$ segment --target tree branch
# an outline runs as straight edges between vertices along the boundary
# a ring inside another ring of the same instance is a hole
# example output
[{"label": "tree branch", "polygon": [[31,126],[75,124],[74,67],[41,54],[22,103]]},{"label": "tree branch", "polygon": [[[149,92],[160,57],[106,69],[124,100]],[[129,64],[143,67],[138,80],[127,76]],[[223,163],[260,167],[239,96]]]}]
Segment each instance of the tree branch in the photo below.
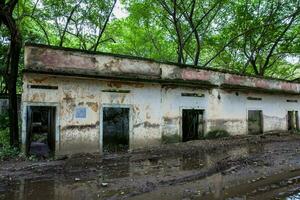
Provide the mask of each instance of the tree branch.
[{"label": "tree branch", "polygon": [[64,29],[62,33],[59,46],[62,47],[63,45],[65,34],[69,24],[74,13],[80,4],[81,4],[82,0],[80,0],[73,8],[70,13],[70,14],[67,19],[67,21],[65,25]]},{"label": "tree branch", "polygon": [[103,26],[100,31],[98,35],[96,43],[94,47],[94,51],[97,51],[98,45],[99,47],[100,40],[104,32],[109,21],[111,15],[116,4],[117,0],[114,0],[114,2],[110,10],[108,15],[107,16]]},{"label": "tree branch", "polygon": [[281,40],[286,33],[288,31],[295,20],[297,15],[299,14],[299,10],[298,10],[293,14],[292,18],[286,27],[283,31],[275,41],[268,54],[266,58],[266,60],[262,68],[261,69],[263,73],[264,70],[263,69],[267,67],[270,61],[270,57],[271,58],[274,51]]},{"label": "tree branch", "polygon": [[46,38],[47,42],[48,46],[49,45],[51,44],[48,34],[46,30],[39,20],[38,20],[32,15],[23,15],[23,18],[28,17],[30,18],[38,24],[38,25],[42,30]]}]

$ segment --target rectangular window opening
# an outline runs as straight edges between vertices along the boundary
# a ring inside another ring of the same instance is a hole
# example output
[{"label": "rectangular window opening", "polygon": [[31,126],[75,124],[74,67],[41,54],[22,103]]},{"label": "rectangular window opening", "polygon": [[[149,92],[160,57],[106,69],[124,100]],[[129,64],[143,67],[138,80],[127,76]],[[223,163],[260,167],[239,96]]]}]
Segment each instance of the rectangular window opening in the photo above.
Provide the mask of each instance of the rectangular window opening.
[{"label": "rectangular window opening", "polygon": [[183,109],[182,112],[182,141],[184,142],[188,141],[193,140],[203,139],[204,135],[204,110],[188,109]]},{"label": "rectangular window opening", "polygon": [[248,100],[261,101],[262,99],[263,98],[255,97],[247,97]]},{"label": "rectangular window opening", "polygon": [[112,89],[110,90],[102,90],[102,92],[116,93],[130,93],[130,90],[118,90]]},{"label": "rectangular window opening", "polygon": [[181,96],[190,97],[205,97],[205,95],[204,94],[194,93],[181,93]]},{"label": "rectangular window opening", "polygon": [[285,101],[290,102],[296,103],[299,102],[297,100],[293,100],[289,99]]},{"label": "rectangular window opening", "polygon": [[58,86],[54,86],[44,85],[28,85],[29,88],[34,89],[42,89],[57,90],[58,88]]}]

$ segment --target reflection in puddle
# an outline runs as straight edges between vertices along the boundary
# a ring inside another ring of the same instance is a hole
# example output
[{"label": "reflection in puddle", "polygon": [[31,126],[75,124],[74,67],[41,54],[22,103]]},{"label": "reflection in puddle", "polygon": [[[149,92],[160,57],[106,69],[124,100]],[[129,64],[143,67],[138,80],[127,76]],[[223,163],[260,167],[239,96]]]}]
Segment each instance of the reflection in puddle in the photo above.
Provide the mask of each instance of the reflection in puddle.
[{"label": "reflection in puddle", "polygon": [[[219,161],[228,158],[234,159],[240,157],[246,156],[251,153],[263,151],[263,147],[260,149],[255,148],[249,147],[243,147],[229,148],[226,152],[218,150],[210,153],[205,153],[201,151],[193,151],[170,157],[162,157],[158,156],[140,161],[134,161],[129,158],[124,158],[116,160],[105,160],[98,166],[92,163],[86,163],[86,167],[74,164],[70,163],[64,175],[56,176],[48,180],[24,180],[6,188],[2,189],[0,184],[0,199],[40,199],[44,200],[51,199],[90,199],[114,197],[131,191],[125,184],[125,189],[121,191],[117,190],[110,190],[110,188],[105,188],[101,186],[101,182],[107,182],[123,180],[128,177],[136,179],[140,177],[153,176],[165,177],[171,175],[178,175],[180,172],[196,170],[197,171],[203,168],[211,167]],[[222,198],[223,179],[222,174],[218,173],[207,178],[207,183],[211,191],[213,191],[215,198]],[[92,174],[83,173],[84,167],[92,169]],[[80,177],[76,182],[75,177]]]},{"label": "reflection in puddle", "polygon": [[181,169],[184,170],[191,170],[198,169],[202,168],[205,164],[205,154],[202,152],[195,152],[193,153],[183,154],[180,161]]},{"label": "reflection in puddle", "polygon": [[0,194],[0,199],[15,199],[34,200],[67,199],[95,199],[97,196],[95,192],[97,189],[92,184],[88,184],[88,182],[82,183],[74,183],[70,184],[66,183],[61,183],[57,181],[51,180],[33,181],[35,180],[25,180],[16,185],[15,186],[12,191],[11,191],[1,196]]},{"label": "reflection in puddle", "polygon": [[287,200],[296,200],[300,199],[300,191],[299,193],[291,195],[290,196],[285,199]]},{"label": "reflection in puddle", "polygon": [[223,199],[223,187],[224,189],[223,182],[223,175],[222,177],[221,173],[217,173],[213,175],[206,178],[207,184],[209,188],[209,191],[214,195],[212,196],[216,199]]}]

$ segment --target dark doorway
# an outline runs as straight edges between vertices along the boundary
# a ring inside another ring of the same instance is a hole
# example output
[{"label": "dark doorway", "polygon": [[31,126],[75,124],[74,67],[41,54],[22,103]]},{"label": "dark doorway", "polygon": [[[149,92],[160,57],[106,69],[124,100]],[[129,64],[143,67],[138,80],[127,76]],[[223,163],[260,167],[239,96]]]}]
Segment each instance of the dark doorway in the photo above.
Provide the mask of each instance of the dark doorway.
[{"label": "dark doorway", "polygon": [[202,139],[204,135],[204,120],[203,115],[204,111],[203,110],[189,109],[183,109],[182,112],[182,141],[184,142],[192,140]]},{"label": "dark doorway", "polygon": [[106,108],[103,108],[103,151],[106,152],[114,152],[127,151],[129,148],[129,108],[108,107],[104,107]]},{"label": "dark doorway", "polygon": [[27,109],[27,130],[26,147],[26,151],[27,155],[34,155],[38,157],[42,157],[46,158],[54,154],[55,150],[55,116],[56,108],[47,106],[29,106]]},{"label": "dark doorway", "polygon": [[288,111],[288,130],[290,131],[299,130],[299,126],[298,119],[299,121],[298,115],[298,111]]},{"label": "dark doorway", "polygon": [[263,122],[262,111],[260,110],[249,110],[248,113],[248,133],[253,135],[262,134],[263,132]]}]

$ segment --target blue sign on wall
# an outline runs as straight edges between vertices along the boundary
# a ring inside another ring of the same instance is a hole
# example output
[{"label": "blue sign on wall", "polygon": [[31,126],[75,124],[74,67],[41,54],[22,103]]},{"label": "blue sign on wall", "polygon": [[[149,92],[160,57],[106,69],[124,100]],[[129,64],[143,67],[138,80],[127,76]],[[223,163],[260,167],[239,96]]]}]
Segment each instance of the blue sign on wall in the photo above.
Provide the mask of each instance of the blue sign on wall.
[{"label": "blue sign on wall", "polygon": [[75,118],[86,118],[86,108],[82,107],[77,107],[79,108],[76,108],[75,114]]}]

